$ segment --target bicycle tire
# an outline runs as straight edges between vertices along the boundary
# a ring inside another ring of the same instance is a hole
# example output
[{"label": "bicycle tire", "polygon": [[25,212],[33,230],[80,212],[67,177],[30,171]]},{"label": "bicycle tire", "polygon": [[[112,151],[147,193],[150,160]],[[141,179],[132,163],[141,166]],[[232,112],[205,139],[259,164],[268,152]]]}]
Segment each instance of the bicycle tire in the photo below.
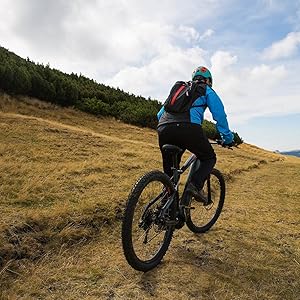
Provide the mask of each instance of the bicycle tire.
[{"label": "bicycle tire", "polygon": [[[192,232],[197,233],[203,233],[207,231],[215,224],[219,217],[221,213],[224,204],[225,198],[225,181],[223,176],[221,172],[217,169],[213,169],[210,175],[208,180],[205,182],[203,190],[207,189],[208,182],[212,183],[214,180],[215,187],[214,187],[216,195],[219,188],[219,192],[215,199],[212,200],[211,206],[204,206],[203,203],[199,204],[194,198],[190,197],[189,202],[187,206],[193,208],[188,208],[185,210],[186,214],[186,225]],[[213,213],[212,217],[210,217],[208,222],[204,221],[204,224],[197,224],[195,215],[196,215],[193,211],[197,209],[203,211],[203,212],[211,210],[215,204],[215,210]],[[193,207],[193,205],[197,206],[198,203],[198,208]]]},{"label": "bicycle tire", "polygon": [[[157,183],[163,187],[168,188],[172,195],[175,191],[174,186],[169,177],[163,172],[155,170],[145,174],[135,184],[128,198],[124,214],[122,225],[122,244],[125,257],[128,263],[136,270],[145,272],[150,270],[157,266],[161,261],[167,250],[171,241],[173,235],[174,227],[170,226],[164,230],[162,243],[152,257],[145,259],[140,257],[135,248],[133,239],[133,233],[135,229],[133,227],[133,222],[135,215],[135,211],[138,210],[137,206],[142,199],[142,195],[149,185]],[[145,211],[145,210],[142,215],[146,215]],[[149,203],[149,199],[146,203]]]}]

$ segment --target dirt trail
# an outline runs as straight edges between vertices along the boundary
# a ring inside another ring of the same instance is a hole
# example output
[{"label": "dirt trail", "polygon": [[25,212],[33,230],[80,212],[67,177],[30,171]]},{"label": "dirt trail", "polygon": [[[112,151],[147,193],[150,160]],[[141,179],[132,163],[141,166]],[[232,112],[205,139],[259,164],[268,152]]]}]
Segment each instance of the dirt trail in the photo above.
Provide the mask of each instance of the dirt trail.
[{"label": "dirt trail", "polygon": [[289,299],[293,300],[300,299],[300,284],[298,276],[300,272],[300,238],[299,234],[300,196],[300,162],[294,159],[283,162],[275,162],[236,176],[234,180],[228,184],[228,191],[224,210],[219,220],[209,233],[196,235],[184,228],[176,232],[168,252],[160,266],[145,274],[135,271],[128,266],[122,254],[119,234],[120,228],[105,232],[96,240],[80,247],[63,249],[55,257],[50,253],[38,262],[33,269],[28,270],[14,282],[14,289],[6,293],[6,299],[206,299]]},{"label": "dirt trail", "polygon": [[82,126],[75,126],[56,121],[38,117],[26,115],[13,113],[4,113],[0,111],[0,117],[8,118],[10,117],[15,119],[34,120],[40,122],[40,123],[54,126],[56,128],[61,128],[73,132],[85,133],[93,136],[103,138],[110,141],[119,142],[123,142],[145,146],[157,147],[157,145],[152,143],[148,143],[146,142],[129,139],[125,139],[114,136],[111,136],[106,134],[102,134],[98,132],[96,132],[88,128],[86,128]]},{"label": "dirt trail", "polygon": [[[155,132],[119,123],[114,120],[100,119],[74,111],[55,108],[50,105],[43,107],[31,105],[29,99],[25,104],[12,100],[12,105],[6,113],[0,112],[1,141],[0,148],[0,167],[4,170],[0,175],[0,206],[5,212],[2,218],[7,226],[20,222],[28,222],[27,217],[33,215],[43,228],[42,232],[35,232],[35,227],[25,233],[25,237],[14,236],[9,241],[3,234],[3,241],[9,246],[23,244],[23,250],[34,252],[36,243],[53,243],[53,234],[57,237],[53,246],[43,248],[38,258],[20,256],[16,269],[13,260],[7,261],[0,271],[0,277],[6,275],[5,284],[0,287],[0,299],[179,299],[229,299],[273,299],[300,300],[300,231],[300,158],[285,158],[250,145],[243,145],[234,151],[217,148],[218,168],[227,175],[228,187],[224,211],[215,226],[206,234],[196,235],[184,228],[176,232],[164,260],[156,269],[144,274],[131,269],[125,261],[120,245],[120,222],[116,221],[115,204],[124,200],[134,180],[147,170],[161,167],[161,160]],[[103,226],[95,212],[104,217],[109,216],[109,225]],[[99,227],[99,236],[94,234]],[[65,226],[60,230],[60,222]]]}]

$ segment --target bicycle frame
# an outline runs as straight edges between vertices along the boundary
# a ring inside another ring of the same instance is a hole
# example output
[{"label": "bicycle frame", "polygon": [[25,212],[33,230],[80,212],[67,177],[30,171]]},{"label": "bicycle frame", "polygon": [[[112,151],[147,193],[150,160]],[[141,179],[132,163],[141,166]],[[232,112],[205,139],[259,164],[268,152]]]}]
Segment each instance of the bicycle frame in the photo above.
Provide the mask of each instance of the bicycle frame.
[{"label": "bicycle frame", "polygon": [[[188,208],[185,204],[188,196],[185,190],[191,180],[192,174],[198,169],[200,165],[200,161],[195,154],[191,154],[191,155],[179,169],[172,167],[173,175],[170,180],[173,181],[175,186],[175,191],[172,195],[163,206],[160,213],[160,217],[164,218],[163,217],[174,202],[176,200],[176,207],[181,217],[185,218],[184,209]],[[181,198],[179,198],[179,188],[180,176],[189,168],[190,168],[188,176],[185,185]],[[157,197],[149,202],[145,208],[144,212],[146,212],[150,206],[154,204],[159,198],[163,196],[164,193],[168,192],[164,189]],[[208,199],[210,200],[211,198],[210,181],[208,176]],[[215,142],[209,142],[212,144],[217,144],[222,145],[217,141]],[[173,225],[172,220],[169,225]]]},{"label": "bicycle frame", "polygon": [[[197,158],[195,154],[190,154],[192,155],[188,158],[180,169],[172,168],[173,172],[173,177],[172,175],[171,179],[175,184],[175,188],[177,192],[178,190],[178,188],[180,176],[183,172],[184,173],[187,168],[191,167],[189,173],[186,184],[189,183],[192,174],[198,169],[200,165],[200,161]],[[215,145],[214,144],[218,145],[222,145],[222,141],[218,140],[214,142],[210,142],[211,145]],[[232,149],[230,146],[229,149]]]},{"label": "bicycle frame", "polygon": [[[175,168],[175,167],[172,168],[173,172],[173,176],[171,178],[175,185],[175,191],[172,195],[172,196],[163,206],[161,210],[160,216],[164,216],[167,211],[176,200],[176,205],[178,212],[179,210],[180,215],[184,217],[184,215],[183,211],[184,205],[179,205],[180,200],[179,195],[179,189],[180,175],[184,173],[188,168],[190,168],[188,176],[186,181],[184,190],[182,194],[182,199],[186,197],[185,189],[189,182],[190,182],[192,174],[198,169],[200,165],[200,161],[197,159],[196,155],[192,154],[185,162],[180,169]],[[165,190],[161,193],[147,205],[146,209],[147,209],[154,203],[162,196],[164,192],[167,193]]]},{"label": "bicycle frame", "polygon": [[[171,181],[168,175],[159,170],[153,170],[144,174],[135,184],[128,198],[122,223],[122,244],[124,254],[128,262],[134,269],[145,272],[157,266],[165,255],[172,239],[174,230],[182,228],[185,224],[193,233],[203,233],[208,231],[215,223],[220,215],[224,204],[225,196],[225,182],[221,172],[216,169],[212,170],[206,181],[199,197],[190,192],[188,188],[195,171],[197,172],[201,161],[193,154],[180,166],[179,159],[182,149],[175,145],[168,144],[161,150],[168,151],[172,158]],[[184,176],[186,180],[182,180],[183,185],[179,188],[180,176],[189,168],[189,173]]]}]

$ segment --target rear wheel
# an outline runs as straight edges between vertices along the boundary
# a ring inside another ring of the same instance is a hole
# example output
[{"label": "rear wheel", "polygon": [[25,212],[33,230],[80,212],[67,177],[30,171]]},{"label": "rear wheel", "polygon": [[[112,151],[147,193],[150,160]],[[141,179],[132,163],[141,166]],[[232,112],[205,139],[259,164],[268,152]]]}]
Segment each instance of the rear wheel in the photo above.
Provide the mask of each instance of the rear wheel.
[{"label": "rear wheel", "polygon": [[220,171],[213,169],[211,173],[205,183],[203,188],[202,193],[205,198],[209,200],[206,204],[198,201],[193,197],[188,197],[188,204],[186,210],[186,224],[190,230],[196,233],[202,233],[207,231],[214,225],[221,213],[224,204],[225,196],[225,181]]},{"label": "rear wheel", "polygon": [[122,242],[124,254],[129,264],[135,269],[141,271],[147,271],[158,265],[165,254],[172,238],[174,226],[169,226],[165,223],[166,219],[171,218],[174,212],[169,211],[170,215],[163,218],[159,218],[162,206],[166,201],[170,195],[174,194],[174,187],[169,177],[165,174],[159,171],[153,171],[146,174],[139,179],[132,190],[127,201],[122,227]]}]

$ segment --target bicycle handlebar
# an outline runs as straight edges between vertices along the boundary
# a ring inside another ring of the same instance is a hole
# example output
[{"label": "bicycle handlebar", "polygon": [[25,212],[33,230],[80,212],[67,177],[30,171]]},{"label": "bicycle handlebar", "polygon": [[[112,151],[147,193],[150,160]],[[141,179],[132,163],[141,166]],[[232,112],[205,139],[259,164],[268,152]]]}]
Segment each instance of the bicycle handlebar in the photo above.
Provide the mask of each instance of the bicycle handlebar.
[{"label": "bicycle handlebar", "polygon": [[[181,168],[179,169],[181,175],[197,158],[195,154],[192,154],[185,162]],[[224,144],[224,141],[219,139],[218,139],[214,141],[210,141],[210,144],[216,144],[221,146],[225,148],[233,150],[233,148],[229,145]]]},{"label": "bicycle handlebar", "polygon": [[232,146],[234,146],[234,144],[230,145],[225,144],[224,140],[220,139],[216,139],[218,140],[215,140],[215,142],[210,142],[210,144],[216,144],[222,146],[223,148],[227,148],[233,150]]}]

